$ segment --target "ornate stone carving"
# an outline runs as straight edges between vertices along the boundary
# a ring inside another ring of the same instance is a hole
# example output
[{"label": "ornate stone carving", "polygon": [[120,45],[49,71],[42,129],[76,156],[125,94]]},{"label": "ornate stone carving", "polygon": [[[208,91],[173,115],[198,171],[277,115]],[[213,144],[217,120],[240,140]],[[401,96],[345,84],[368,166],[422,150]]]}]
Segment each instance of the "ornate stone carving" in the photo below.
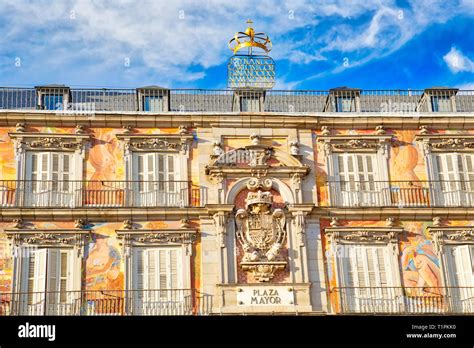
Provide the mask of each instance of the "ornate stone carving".
[{"label": "ornate stone carving", "polygon": [[286,239],[285,214],[282,209],[272,209],[273,197],[270,192],[259,191],[249,192],[247,196],[245,209],[239,209],[236,214],[237,235],[237,239],[242,246],[244,251],[244,255],[241,264],[242,269],[253,272],[256,280],[262,282],[271,280],[274,276],[275,271],[286,268],[287,261],[282,258],[280,251]]},{"label": "ornate stone carving", "polygon": [[267,165],[268,158],[269,160],[273,153],[273,152],[272,148],[266,147],[259,147],[261,146],[250,149],[249,150],[249,161],[248,165],[252,167],[259,166],[263,166]]},{"label": "ornate stone carving", "polygon": [[332,217],[331,220],[330,225],[331,227],[335,227],[339,226],[339,219],[336,217]]},{"label": "ornate stone carving", "polygon": [[323,142],[323,150],[326,156],[330,155],[334,152],[352,152],[350,151],[359,152],[378,152],[384,155],[388,154],[388,147],[391,143],[393,145],[397,141],[390,135],[355,135],[351,136],[347,135],[341,136],[322,136],[318,137],[318,142]]},{"label": "ornate stone carving", "polygon": [[24,221],[20,218],[18,219],[14,219],[13,222],[13,228],[22,229],[24,226]]},{"label": "ornate stone carving", "polygon": [[178,131],[179,134],[184,135],[189,134],[189,131],[187,127],[183,125],[180,125]]},{"label": "ornate stone carving", "polygon": [[25,150],[49,150],[72,151],[84,153],[86,145],[89,140],[89,136],[81,134],[67,134],[33,133],[9,133],[10,137],[14,140],[17,153],[21,153]]},{"label": "ornate stone carving", "polygon": [[124,220],[122,225],[122,229],[133,229],[133,222],[130,220]]},{"label": "ornate stone carving", "polygon": [[444,251],[443,246],[447,244],[470,244],[474,243],[474,229],[470,226],[462,227],[464,226],[455,226],[451,227],[428,227],[428,231],[432,236],[433,243],[436,250],[441,255]]},{"label": "ornate stone carving", "polygon": [[392,244],[394,251],[398,252],[398,236],[403,232],[403,228],[389,227],[384,228],[380,227],[376,227],[366,228],[362,227],[358,228],[354,227],[332,227],[325,230],[326,235],[330,237],[332,242],[339,243],[373,244]]},{"label": "ornate stone carving", "polygon": [[81,229],[86,227],[88,223],[86,219],[80,218],[81,219],[76,219],[74,222],[75,228],[77,228]]},{"label": "ornate stone carving", "polygon": [[242,270],[252,273],[255,279],[261,282],[267,282],[273,279],[274,275],[277,271],[284,270],[286,266],[280,262],[267,262],[265,263],[254,264],[248,263],[242,264]]},{"label": "ornate stone carving", "polygon": [[298,156],[300,155],[300,151],[299,142],[296,140],[294,140],[290,142],[290,154],[294,156]]},{"label": "ornate stone carving", "polygon": [[180,228],[189,228],[190,226],[190,222],[188,218],[182,218],[180,221]]},{"label": "ornate stone carving", "polygon": [[75,134],[81,134],[79,135],[85,134],[85,126],[83,125],[76,125],[74,130]]},{"label": "ornate stone carving", "polygon": [[118,230],[117,235],[123,248],[127,251],[131,245],[168,244],[191,244],[195,242],[196,238],[196,230],[188,230],[184,231],[180,230]]},{"label": "ornate stone carving", "polygon": [[376,134],[378,135],[382,135],[386,134],[386,131],[383,125],[378,125],[380,126],[376,126],[375,131]]},{"label": "ornate stone carving", "polygon": [[324,136],[328,136],[332,133],[331,132],[328,126],[322,126],[321,129],[322,132],[320,133]]},{"label": "ornate stone carving", "polygon": [[223,154],[224,154],[224,150],[222,149],[222,145],[220,141],[214,141],[213,144],[213,154],[211,155],[211,159],[216,159]]},{"label": "ornate stone carving", "polygon": [[421,135],[425,135],[429,134],[429,129],[427,125],[422,125],[418,128],[420,129],[420,133]]},{"label": "ornate stone carving", "polygon": [[270,190],[272,186],[272,179],[264,177],[260,178],[253,177],[248,180],[247,184],[247,188],[251,191],[255,191],[259,189],[266,191]]},{"label": "ornate stone carving", "polygon": [[90,231],[82,230],[34,230],[18,229],[10,230],[6,229],[5,232],[10,240],[12,246],[18,247],[24,245],[35,245],[61,247],[67,246],[74,247],[77,251],[78,255],[82,257],[83,255],[86,242],[86,238],[90,233]]},{"label": "ornate stone carving", "polygon": [[133,127],[129,125],[124,126],[122,127],[123,131],[123,134],[128,134],[132,133],[133,129]]},{"label": "ornate stone carving", "polygon": [[221,172],[214,172],[216,173],[212,173],[209,177],[209,180],[214,184],[221,184],[223,181],[225,177],[225,175]]},{"label": "ornate stone carving", "polygon": [[261,140],[261,136],[256,133],[252,133],[250,136],[250,139],[253,145],[260,145]]},{"label": "ornate stone carving", "polygon": [[363,139],[351,139],[346,142],[342,143],[337,143],[332,146],[336,149],[345,150],[350,149],[354,150],[365,149],[374,149],[374,150],[378,149],[379,145],[378,144],[374,142],[370,142]]},{"label": "ornate stone carving", "polygon": [[260,178],[265,177],[268,175],[268,171],[267,169],[263,169],[259,168],[260,169],[252,169],[250,173],[252,177]]},{"label": "ornate stone carving", "polygon": [[438,227],[442,225],[442,218],[438,216],[437,217],[433,217],[433,226]]},{"label": "ornate stone carving", "polygon": [[127,153],[131,151],[161,151],[178,152],[185,155],[189,149],[189,143],[192,139],[192,135],[168,135],[156,134],[158,135],[148,134],[141,135],[133,134],[128,134],[117,134],[117,139],[123,140],[125,152]]},{"label": "ornate stone carving", "polygon": [[227,233],[226,228],[226,213],[224,212],[218,212],[214,214],[213,213],[213,217],[214,225],[216,229],[217,241],[218,247],[222,248],[226,247],[226,237]]},{"label": "ornate stone carving", "polygon": [[300,189],[301,187],[302,179],[302,175],[298,173],[294,173],[296,174],[291,175],[291,182],[293,189]]},{"label": "ornate stone carving", "polygon": [[17,123],[15,127],[16,127],[16,132],[23,133],[21,132],[26,132],[26,124],[24,123]]},{"label": "ornate stone carving", "polygon": [[300,246],[304,246],[305,245],[306,225],[306,218],[305,220],[306,213],[302,211],[295,211],[297,212],[293,212],[294,225],[295,231],[297,235]]},{"label": "ornate stone carving", "polygon": [[390,217],[386,219],[386,226],[389,227],[394,227],[396,224],[396,219],[391,217]]},{"label": "ornate stone carving", "polygon": [[457,134],[441,134],[443,135],[436,134],[430,135],[421,133],[415,137],[415,140],[419,141],[424,152],[426,156],[432,151],[436,152],[457,151],[474,151],[474,136],[466,134],[467,135]]}]

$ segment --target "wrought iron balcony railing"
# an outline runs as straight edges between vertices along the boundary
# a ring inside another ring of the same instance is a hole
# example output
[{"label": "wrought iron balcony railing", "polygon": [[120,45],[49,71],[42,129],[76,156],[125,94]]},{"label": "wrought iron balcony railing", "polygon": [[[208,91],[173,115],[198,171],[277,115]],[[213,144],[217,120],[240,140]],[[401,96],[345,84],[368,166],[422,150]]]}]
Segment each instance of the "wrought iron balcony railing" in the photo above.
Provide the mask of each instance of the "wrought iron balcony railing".
[{"label": "wrought iron balcony railing", "polygon": [[78,315],[106,315],[110,316],[127,315],[205,315],[210,313],[212,306],[212,298],[194,289],[168,289],[166,290],[103,290],[81,291],[45,292],[15,293],[0,293],[0,316],[19,315],[57,315],[61,316]]},{"label": "wrought iron balcony railing", "polygon": [[178,207],[204,206],[207,199],[205,190],[187,181],[62,181],[28,181],[5,180],[0,182],[0,207],[62,207],[66,208],[85,207]]},{"label": "wrought iron balcony railing", "polygon": [[474,287],[338,287],[331,290],[336,296],[338,303],[336,310],[337,314],[375,313],[388,314],[474,314]]},{"label": "wrought iron balcony railing", "polygon": [[329,200],[326,204],[333,207],[397,207],[401,208],[410,207],[470,207],[474,206],[474,181],[359,181],[330,181],[326,183]]},{"label": "wrought iron balcony railing", "polygon": [[236,90],[167,89],[154,86],[135,89],[110,89],[100,88],[78,89],[59,85],[30,88],[0,87],[0,110],[49,110],[66,115],[88,114],[102,111],[147,112],[265,112],[290,113],[345,112],[380,113],[449,112],[474,112],[474,91],[451,89],[403,90],[384,90],[334,89],[329,91],[307,90]]}]

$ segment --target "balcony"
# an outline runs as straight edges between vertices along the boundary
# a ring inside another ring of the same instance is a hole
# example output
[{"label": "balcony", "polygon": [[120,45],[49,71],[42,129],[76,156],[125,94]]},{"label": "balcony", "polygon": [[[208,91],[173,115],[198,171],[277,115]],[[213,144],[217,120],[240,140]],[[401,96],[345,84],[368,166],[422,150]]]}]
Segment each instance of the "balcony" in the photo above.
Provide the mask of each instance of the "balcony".
[{"label": "balcony", "polygon": [[340,287],[332,289],[332,292],[336,297],[339,302],[336,310],[336,314],[399,314],[403,315],[410,314],[474,314],[474,287],[446,287],[442,288],[426,287]]},{"label": "balcony", "polygon": [[437,113],[474,112],[474,91],[443,88],[435,88],[423,90],[367,90],[344,88],[333,89],[328,91],[308,90],[235,90],[170,89],[154,86],[132,89],[108,89],[102,88],[76,89],[61,85],[53,85],[32,88],[0,87],[0,110],[49,110],[56,113],[78,115],[99,112],[143,112],[147,113],[180,112],[233,112],[248,111],[253,112],[290,113],[354,112],[365,113],[379,113],[401,114],[418,112],[429,113]]},{"label": "balcony", "polygon": [[194,289],[173,289],[171,290],[104,290],[82,291],[46,292],[14,293],[0,293],[0,316],[21,315],[51,315],[68,316],[72,315],[95,316],[146,315],[205,315],[210,313],[212,305],[210,296],[202,294]]},{"label": "balcony", "polygon": [[79,207],[92,208],[144,207],[197,207],[205,205],[207,199],[204,189],[187,181],[61,181],[27,181],[5,180],[0,182],[0,207],[6,208],[11,207],[23,207],[27,208],[46,207],[52,207],[75,208]]},{"label": "balcony", "polygon": [[345,208],[370,207],[396,207],[400,208],[413,207],[474,207],[474,182],[464,181],[330,181],[325,184],[329,197],[328,206]]}]

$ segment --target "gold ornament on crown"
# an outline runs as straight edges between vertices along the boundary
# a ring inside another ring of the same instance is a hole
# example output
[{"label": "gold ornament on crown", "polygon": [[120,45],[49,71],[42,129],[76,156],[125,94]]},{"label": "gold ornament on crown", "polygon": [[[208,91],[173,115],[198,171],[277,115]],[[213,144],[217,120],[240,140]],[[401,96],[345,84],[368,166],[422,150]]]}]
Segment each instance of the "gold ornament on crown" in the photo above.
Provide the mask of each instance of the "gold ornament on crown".
[{"label": "gold ornament on crown", "polygon": [[264,32],[255,33],[255,31],[252,27],[253,22],[250,19],[246,22],[248,25],[247,29],[243,32],[237,32],[232,39],[228,43],[229,47],[235,55],[240,49],[248,48],[249,55],[252,55],[252,51],[253,47],[259,48],[263,50],[267,53],[271,51],[272,44],[268,36]]}]

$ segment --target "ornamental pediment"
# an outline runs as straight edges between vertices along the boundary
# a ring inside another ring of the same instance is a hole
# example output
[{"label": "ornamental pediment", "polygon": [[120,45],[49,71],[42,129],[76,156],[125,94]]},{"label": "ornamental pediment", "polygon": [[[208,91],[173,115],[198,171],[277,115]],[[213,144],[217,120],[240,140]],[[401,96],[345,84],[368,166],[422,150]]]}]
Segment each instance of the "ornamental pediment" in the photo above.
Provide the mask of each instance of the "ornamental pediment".
[{"label": "ornamental pediment", "polygon": [[174,152],[185,153],[188,151],[191,142],[194,136],[190,134],[131,134],[125,133],[123,134],[117,134],[116,137],[123,142],[125,151],[144,151],[148,152],[153,151]]},{"label": "ornamental pediment", "polygon": [[393,227],[331,227],[325,229],[325,234],[332,243],[347,244],[385,244],[392,243],[396,244],[398,240],[398,236],[403,232],[403,228]]},{"label": "ornamental pediment", "polygon": [[470,134],[419,134],[415,136],[415,140],[419,142],[423,149],[425,153],[432,152],[462,151],[474,151],[474,135]]},{"label": "ornamental pediment", "polygon": [[360,134],[355,135],[342,135],[328,136],[322,135],[317,137],[317,142],[323,143],[325,155],[329,155],[334,152],[370,152],[374,153],[379,152],[386,153],[389,145],[397,145],[396,141],[392,135],[382,135]]},{"label": "ornamental pediment", "polygon": [[15,147],[17,151],[21,152],[25,150],[36,150],[59,151],[83,152],[87,143],[90,141],[90,135],[84,134],[73,134],[51,133],[37,133],[15,132],[13,133],[8,133],[10,137],[15,143]]},{"label": "ornamental pediment", "polygon": [[177,229],[173,230],[169,229],[145,229],[133,230],[129,229],[119,230],[116,231],[118,237],[125,246],[138,245],[153,245],[155,244],[160,245],[164,244],[168,245],[173,244],[191,244],[195,242],[197,237],[197,231],[194,229]]},{"label": "ornamental pediment", "polygon": [[90,234],[90,230],[74,229],[53,229],[49,230],[23,229],[5,229],[5,233],[10,240],[12,244],[16,246],[29,245],[63,247],[71,246],[82,247],[85,243],[85,238]]}]

